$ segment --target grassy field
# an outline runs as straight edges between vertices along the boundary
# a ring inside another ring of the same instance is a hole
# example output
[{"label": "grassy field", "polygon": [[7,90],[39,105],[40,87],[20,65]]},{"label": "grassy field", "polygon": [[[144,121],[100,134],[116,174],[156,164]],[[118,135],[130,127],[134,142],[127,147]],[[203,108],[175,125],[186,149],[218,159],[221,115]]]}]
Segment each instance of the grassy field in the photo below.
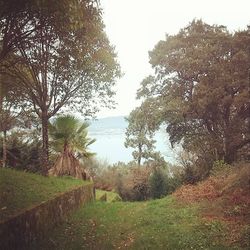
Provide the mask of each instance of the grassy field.
[{"label": "grassy field", "polygon": [[144,202],[117,202],[113,203],[97,202],[89,204],[75,212],[66,222],[48,234],[47,238],[43,241],[32,246],[32,249],[95,249],[99,250],[104,249],[168,249],[173,250],[184,249],[216,249],[220,250],[227,249],[245,249],[235,246],[227,246],[227,226],[217,221],[208,222],[204,220],[200,217],[196,206],[186,206],[176,202],[174,198],[170,196],[163,199]]},{"label": "grassy field", "polygon": [[49,199],[61,193],[71,189],[75,187],[83,185],[84,183],[83,181],[74,179],[69,177],[58,178],[54,177],[44,177],[40,175],[25,172],[17,171],[10,169],[4,169],[0,168],[0,221],[5,219],[26,209]]}]

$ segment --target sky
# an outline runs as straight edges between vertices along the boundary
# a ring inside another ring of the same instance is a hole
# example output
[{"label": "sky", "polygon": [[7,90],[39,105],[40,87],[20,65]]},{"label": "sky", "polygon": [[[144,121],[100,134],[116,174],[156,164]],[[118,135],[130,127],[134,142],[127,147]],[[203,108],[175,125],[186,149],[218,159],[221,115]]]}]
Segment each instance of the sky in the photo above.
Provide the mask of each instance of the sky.
[{"label": "sky", "polygon": [[114,45],[123,74],[123,77],[118,80],[115,89],[116,93],[115,100],[117,104],[115,109],[110,110],[106,109],[102,109],[97,115],[99,118],[111,116],[116,116],[127,115],[140,103],[136,98],[136,92],[140,85],[141,81],[153,71],[149,63],[148,51],[151,51],[159,41],[165,39],[166,34],[172,35],[177,34],[180,29],[188,25],[194,18],[202,20],[211,25],[216,24],[221,25],[225,25],[231,32],[246,28],[250,23],[250,0],[187,0],[100,0],[103,11],[103,19],[106,26],[106,32],[112,45]]}]

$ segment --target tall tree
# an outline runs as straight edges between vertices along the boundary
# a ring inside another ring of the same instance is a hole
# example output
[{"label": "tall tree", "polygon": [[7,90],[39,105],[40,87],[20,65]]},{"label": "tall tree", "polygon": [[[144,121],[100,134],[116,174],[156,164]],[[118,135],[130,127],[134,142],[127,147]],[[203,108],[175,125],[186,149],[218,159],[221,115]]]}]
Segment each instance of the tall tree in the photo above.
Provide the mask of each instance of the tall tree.
[{"label": "tall tree", "polygon": [[130,114],[126,119],[128,122],[128,126],[126,130],[126,134],[125,147],[131,147],[135,149],[132,153],[133,156],[139,166],[141,165],[142,159],[148,160],[149,159],[159,158],[159,154],[154,151],[155,147],[155,140],[153,139],[154,133],[159,127],[159,117],[157,117],[157,110],[155,104],[149,100],[148,100],[139,107],[133,110]]},{"label": "tall tree", "polygon": [[147,78],[139,91],[140,97],[155,97],[161,104],[163,121],[167,123],[167,130],[170,135],[170,139],[172,143],[183,142],[184,147],[194,149],[194,142],[199,144],[198,148],[202,147],[206,150],[213,151],[214,158],[223,159],[227,162],[235,161],[237,150],[250,142],[249,127],[249,120],[250,104],[249,100],[250,44],[250,29],[239,31],[231,35],[224,26],[209,25],[199,20],[194,20],[185,28],[180,30],[177,35],[167,36],[164,41],[160,41],[150,53],[150,62],[156,72],[156,76]]},{"label": "tall tree", "polygon": [[[46,2],[41,6],[41,12],[38,11],[37,18],[38,27],[33,32],[34,38],[17,44],[18,51],[17,56],[10,60],[6,61],[4,65],[7,73],[13,76],[18,76],[22,85],[26,91],[26,99],[28,103],[32,104],[33,109],[41,120],[42,126],[44,172],[47,172],[48,152],[48,120],[56,114],[61,108],[66,106],[85,115],[93,115],[97,111],[99,106],[109,106],[113,104],[111,97],[115,94],[112,90],[115,80],[120,74],[120,70],[115,58],[114,48],[110,45],[105,33],[100,10],[94,1],[79,1],[71,2],[70,7],[70,25],[60,26],[65,23],[57,16],[57,12],[52,13]],[[51,17],[53,17],[55,24],[51,25]]]},{"label": "tall tree", "polygon": [[[62,28],[69,27],[72,23],[72,15],[77,15],[77,9],[74,1],[67,0],[63,0],[59,2],[55,0],[46,0],[42,1],[28,0],[0,0],[0,63],[6,59],[9,55],[17,51],[18,51],[18,45],[21,43],[25,43],[31,39],[34,39],[36,30],[41,28],[41,24],[40,19],[41,15],[46,16],[49,23],[59,32]],[[90,0],[89,3],[98,3],[98,1]]]}]

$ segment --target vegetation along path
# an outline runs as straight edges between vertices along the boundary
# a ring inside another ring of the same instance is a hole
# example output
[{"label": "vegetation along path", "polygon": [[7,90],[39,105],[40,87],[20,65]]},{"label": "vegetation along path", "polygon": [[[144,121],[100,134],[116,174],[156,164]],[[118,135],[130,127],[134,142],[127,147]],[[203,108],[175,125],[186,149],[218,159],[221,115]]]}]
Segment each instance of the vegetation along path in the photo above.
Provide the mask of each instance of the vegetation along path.
[{"label": "vegetation along path", "polygon": [[226,245],[226,228],[222,223],[214,221],[212,222],[206,221],[199,216],[199,210],[196,205],[188,206],[179,203],[171,196],[161,199],[144,202],[118,202],[108,203],[99,201],[91,203],[75,212],[66,222],[50,232],[45,240],[31,247],[38,249],[122,249],[245,249],[235,246],[234,247]]}]

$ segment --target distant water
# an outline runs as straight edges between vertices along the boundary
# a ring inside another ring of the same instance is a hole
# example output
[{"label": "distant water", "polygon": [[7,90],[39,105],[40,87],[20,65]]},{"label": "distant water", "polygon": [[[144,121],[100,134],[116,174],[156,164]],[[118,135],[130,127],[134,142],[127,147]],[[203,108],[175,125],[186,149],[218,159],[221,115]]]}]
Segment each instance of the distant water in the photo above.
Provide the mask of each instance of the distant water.
[{"label": "distant water", "polygon": [[[128,125],[123,116],[117,117],[111,117],[99,119],[91,122],[89,129],[89,138],[95,138],[96,142],[89,146],[91,151],[97,153],[97,158],[105,160],[112,164],[121,161],[126,163],[133,160],[132,154],[133,148],[127,148],[124,146],[125,138],[125,132]],[[172,150],[169,142],[167,133],[163,131],[157,132],[155,137],[156,143],[156,150],[161,152],[167,162],[173,163],[177,160],[175,160],[176,153]]]}]

